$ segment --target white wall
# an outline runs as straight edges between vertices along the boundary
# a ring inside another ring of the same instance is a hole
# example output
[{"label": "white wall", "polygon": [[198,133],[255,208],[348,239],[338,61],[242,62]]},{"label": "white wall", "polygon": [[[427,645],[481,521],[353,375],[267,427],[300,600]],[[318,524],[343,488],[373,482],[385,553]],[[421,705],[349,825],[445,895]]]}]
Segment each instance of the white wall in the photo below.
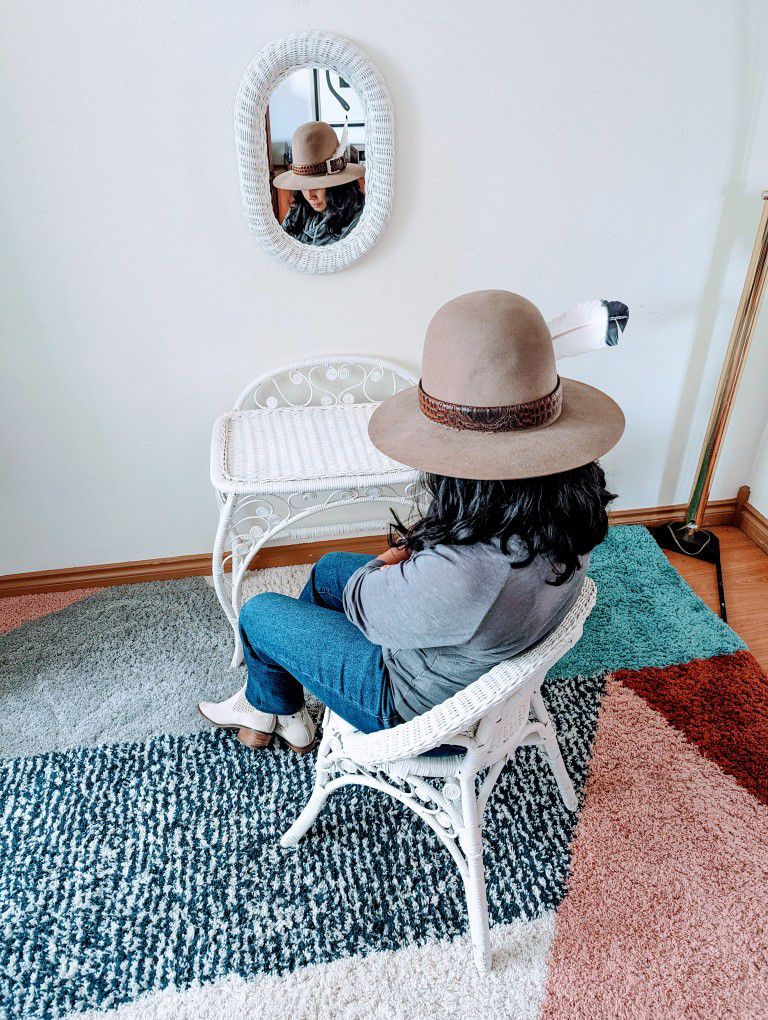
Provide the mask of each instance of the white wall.
[{"label": "white wall", "polygon": [[[2,6],[4,54],[0,79],[6,137],[2,171],[4,331],[2,572],[201,552],[211,549],[216,512],[207,477],[210,425],[250,376],[290,358],[342,350],[383,352],[416,368],[426,321],[446,299],[473,288],[506,287],[530,296],[548,317],[587,297],[621,298],[632,307],[631,329],[622,348],[571,364],[572,374],[607,389],[624,406],[629,424],[624,441],[605,461],[624,508],[684,501],[753,237],[766,165],[767,101],[762,89],[768,38],[765,7],[759,0],[558,3],[317,0],[198,2],[28,2]],[[241,73],[261,45],[292,30],[321,27],[348,35],[376,60],[392,91],[397,119],[396,201],[392,221],[377,249],[354,268],[330,277],[296,276],[269,259],[247,232],[240,207],[231,114]],[[712,496],[730,497],[747,476],[766,417],[766,328],[763,324]]]},{"label": "white wall", "polygon": [[750,503],[765,516],[768,517],[768,426],[764,433],[747,480],[751,489],[750,496]]}]

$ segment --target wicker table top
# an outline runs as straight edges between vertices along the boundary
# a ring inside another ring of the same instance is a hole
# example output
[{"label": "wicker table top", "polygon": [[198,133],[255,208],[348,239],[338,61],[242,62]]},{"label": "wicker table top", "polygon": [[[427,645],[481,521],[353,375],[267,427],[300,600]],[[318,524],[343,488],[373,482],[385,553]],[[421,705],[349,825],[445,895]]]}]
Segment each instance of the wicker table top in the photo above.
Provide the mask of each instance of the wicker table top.
[{"label": "wicker table top", "polygon": [[231,411],[221,416],[214,425],[211,449],[211,480],[214,488],[223,493],[275,492],[296,489],[330,489],[349,486],[371,486],[415,481],[419,473],[391,459],[376,449],[368,438],[368,422],[377,403],[353,403],[316,406]]}]

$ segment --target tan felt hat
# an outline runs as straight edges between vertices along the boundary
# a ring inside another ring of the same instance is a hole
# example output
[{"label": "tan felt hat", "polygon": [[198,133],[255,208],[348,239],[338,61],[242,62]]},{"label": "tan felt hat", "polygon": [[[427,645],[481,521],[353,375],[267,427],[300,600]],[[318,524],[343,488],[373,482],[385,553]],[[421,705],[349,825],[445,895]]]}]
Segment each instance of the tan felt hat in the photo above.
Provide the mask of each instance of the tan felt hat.
[{"label": "tan felt hat", "polygon": [[333,128],[325,122],[311,121],[299,126],[294,133],[292,140],[292,160],[291,169],[276,176],[273,181],[275,188],[289,190],[304,190],[335,187],[364,177],[364,169],[359,163],[349,163],[346,156],[347,142],[346,127],[340,142]]},{"label": "tan felt hat", "polygon": [[463,295],[446,303],[429,322],[424,345],[420,383],[385,400],[372,414],[368,433],[376,448],[405,465],[446,476],[473,479],[512,479],[541,476],[572,469],[598,459],[616,444],[624,431],[624,416],[618,405],[605,393],[584,383],[558,377],[551,333],[538,308],[522,296],[500,290],[484,290]]}]

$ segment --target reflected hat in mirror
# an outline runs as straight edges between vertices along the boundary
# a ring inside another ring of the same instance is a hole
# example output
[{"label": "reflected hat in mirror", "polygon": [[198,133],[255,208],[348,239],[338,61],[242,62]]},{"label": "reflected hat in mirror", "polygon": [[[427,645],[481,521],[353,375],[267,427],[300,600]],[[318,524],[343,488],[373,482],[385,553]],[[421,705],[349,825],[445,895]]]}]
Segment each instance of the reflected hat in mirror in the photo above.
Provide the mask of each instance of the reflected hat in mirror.
[{"label": "reflected hat in mirror", "polygon": [[272,182],[276,188],[290,190],[304,190],[335,187],[364,177],[364,169],[359,163],[349,163],[347,156],[347,131],[346,126],[340,142],[331,125],[321,121],[310,121],[297,128],[292,137],[292,160],[291,169],[276,176]]},{"label": "reflected hat in mirror", "polygon": [[388,398],[375,409],[369,424],[369,437],[379,450],[404,465],[445,476],[482,480],[536,477],[577,468],[601,457],[619,441],[624,429],[624,414],[611,397],[590,385],[558,376],[552,335],[539,309],[524,297],[500,289],[467,293],[448,302],[434,315],[426,331],[420,383]]}]

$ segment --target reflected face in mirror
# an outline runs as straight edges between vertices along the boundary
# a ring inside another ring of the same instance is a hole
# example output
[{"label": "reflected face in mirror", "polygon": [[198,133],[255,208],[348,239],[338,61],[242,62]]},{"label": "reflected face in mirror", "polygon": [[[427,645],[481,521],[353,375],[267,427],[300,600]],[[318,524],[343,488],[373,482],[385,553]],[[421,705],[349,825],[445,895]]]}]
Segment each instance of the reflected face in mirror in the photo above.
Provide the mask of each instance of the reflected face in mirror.
[{"label": "reflected face in mirror", "polygon": [[[361,218],[365,202],[364,175],[364,123],[361,106],[355,93],[339,75],[318,69],[310,69],[295,73],[273,92],[267,116],[267,128],[271,159],[271,181],[274,212],[284,231],[304,244],[320,246],[336,243],[351,233]],[[298,112],[310,113],[311,118],[296,126]]]},{"label": "reflected face in mirror", "polygon": [[302,190],[302,195],[315,212],[324,212],[327,208],[327,198],[326,200],[327,189],[323,188],[317,189]]}]

